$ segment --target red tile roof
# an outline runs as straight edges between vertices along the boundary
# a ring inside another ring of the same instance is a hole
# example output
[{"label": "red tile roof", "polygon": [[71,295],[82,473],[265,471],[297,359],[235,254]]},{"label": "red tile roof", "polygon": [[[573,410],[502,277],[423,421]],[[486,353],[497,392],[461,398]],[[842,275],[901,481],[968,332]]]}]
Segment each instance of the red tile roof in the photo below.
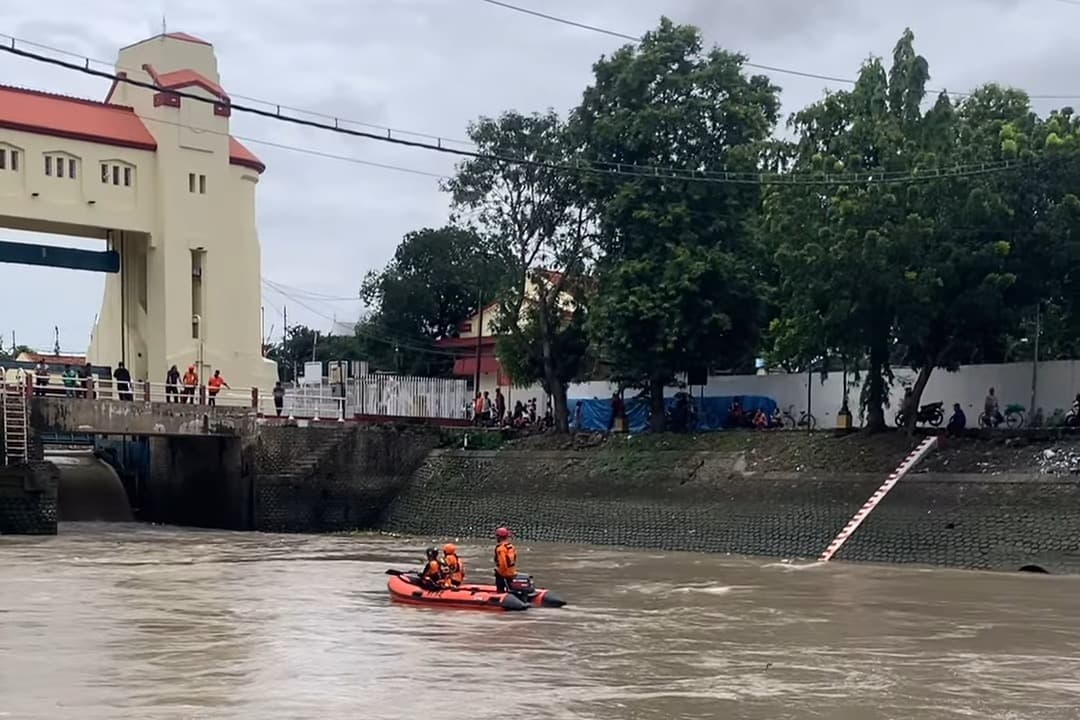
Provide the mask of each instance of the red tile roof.
[{"label": "red tile roof", "polygon": [[190,69],[185,69],[174,71],[159,75],[152,65],[147,64],[142,67],[151,77],[155,85],[164,89],[177,90],[195,86],[200,87],[221,99],[227,101],[229,97],[220,86],[200,73]]},{"label": "red tile roof", "polygon": [[0,127],[40,134],[152,151],[156,150],[157,143],[132,108],[9,86],[0,85]]},{"label": "red tile roof", "polygon": [[251,168],[261,174],[266,168],[265,164],[260,161],[259,158],[246,147],[233,137],[229,137],[230,164]]},{"label": "red tile roof", "polygon": [[56,355],[33,352],[22,352],[17,359],[18,361],[38,363],[43,359],[50,368],[58,366],[69,365],[76,365],[81,366],[86,364],[87,360],[85,355]]},{"label": "red tile roof", "polygon": [[211,46],[211,43],[207,41],[183,32],[174,32],[172,33],[166,33],[165,36],[169,38],[193,43]]},{"label": "red tile roof", "polygon": [[[135,111],[130,107],[4,85],[0,85],[0,127],[32,133],[116,146],[155,151],[157,143]],[[251,168],[261,173],[266,166],[249,150],[230,136],[230,163]]]}]

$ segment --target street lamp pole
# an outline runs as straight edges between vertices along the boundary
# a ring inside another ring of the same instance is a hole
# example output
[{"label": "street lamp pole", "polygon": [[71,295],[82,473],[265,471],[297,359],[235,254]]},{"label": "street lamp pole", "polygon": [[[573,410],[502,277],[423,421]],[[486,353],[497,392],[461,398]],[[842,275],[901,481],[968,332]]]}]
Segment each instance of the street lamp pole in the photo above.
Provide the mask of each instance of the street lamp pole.
[{"label": "street lamp pole", "polygon": [[1031,403],[1029,411],[1033,418],[1036,411],[1037,391],[1040,337],[1041,335],[1041,301],[1037,303],[1036,312],[1036,326],[1034,342],[1034,351],[1032,369],[1031,392]]}]

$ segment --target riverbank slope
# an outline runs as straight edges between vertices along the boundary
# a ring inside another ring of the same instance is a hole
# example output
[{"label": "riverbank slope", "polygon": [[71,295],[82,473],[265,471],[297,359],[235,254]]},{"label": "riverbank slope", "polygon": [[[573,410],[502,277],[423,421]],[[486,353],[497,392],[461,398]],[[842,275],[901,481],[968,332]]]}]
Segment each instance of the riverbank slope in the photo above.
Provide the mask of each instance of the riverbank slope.
[{"label": "riverbank slope", "polygon": [[[877,436],[786,433],[730,433],[701,436],[534,437],[507,443],[496,450],[441,449],[432,453],[388,507],[379,524],[383,530],[440,537],[487,536],[495,525],[509,524],[522,539],[619,545],[647,549],[717,552],[796,559],[816,557],[919,439],[896,433]],[[1035,564],[1054,572],[1080,572],[1080,440],[1046,437],[1041,439],[1001,438],[945,439],[918,469],[900,482],[837,555],[838,560],[926,564],[1007,571]]]}]

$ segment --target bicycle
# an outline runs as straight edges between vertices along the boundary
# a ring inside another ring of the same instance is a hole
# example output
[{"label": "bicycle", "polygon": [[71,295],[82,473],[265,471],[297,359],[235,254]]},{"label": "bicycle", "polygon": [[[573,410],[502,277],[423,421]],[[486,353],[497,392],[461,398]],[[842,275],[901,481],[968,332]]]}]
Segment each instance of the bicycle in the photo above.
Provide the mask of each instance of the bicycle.
[{"label": "bicycle", "polygon": [[989,416],[985,411],[979,416],[979,425],[983,428],[996,428],[1003,423],[1010,429],[1017,429],[1024,426],[1026,419],[1025,414],[1026,408],[1021,404],[1014,404],[1007,405],[1004,413],[1000,419]]},{"label": "bicycle", "polygon": [[801,410],[799,419],[797,421],[793,414],[794,406],[792,403],[782,414],[781,418],[784,427],[790,429],[803,428],[807,427],[812,430],[816,428],[816,419],[812,414]]}]

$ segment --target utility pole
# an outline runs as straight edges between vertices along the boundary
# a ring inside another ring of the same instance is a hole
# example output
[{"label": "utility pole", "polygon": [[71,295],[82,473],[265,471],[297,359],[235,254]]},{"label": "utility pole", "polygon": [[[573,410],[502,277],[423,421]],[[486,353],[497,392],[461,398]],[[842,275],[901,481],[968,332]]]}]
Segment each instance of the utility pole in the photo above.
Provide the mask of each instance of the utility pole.
[{"label": "utility pole", "polygon": [[482,294],[480,286],[478,285],[477,293],[478,313],[478,326],[476,330],[475,364],[474,385],[474,396],[480,392],[481,360],[481,344],[483,333],[483,313]]},{"label": "utility pole", "polygon": [[1034,342],[1034,352],[1032,368],[1031,393],[1031,404],[1028,412],[1030,413],[1029,417],[1033,418],[1036,411],[1038,370],[1039,358],[1041,327],[1041,300],[1037,303],[1036,312],[1036,326]]}]

